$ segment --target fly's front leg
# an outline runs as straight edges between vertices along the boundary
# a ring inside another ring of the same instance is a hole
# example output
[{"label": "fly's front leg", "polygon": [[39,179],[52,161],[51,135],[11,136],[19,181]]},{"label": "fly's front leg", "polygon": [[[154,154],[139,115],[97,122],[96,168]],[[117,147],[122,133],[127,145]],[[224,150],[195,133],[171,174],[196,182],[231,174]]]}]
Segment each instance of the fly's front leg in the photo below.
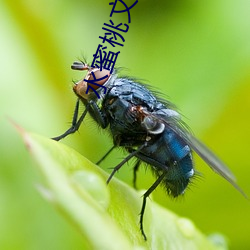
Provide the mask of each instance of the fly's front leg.
[{"label": "fly's front leg", "polygon": [[62,139],[70,134],[75,133],[79,128],[87,113],[89,112],[90,114],[95,120],[102,128],[106,128],[108,124],[107,125],[107,120],[105,115],[102,112],[98,106],[95,102],[91,100],[91,101],[87,103],[86,108],[78,120],[78,116],[79,110],[80,101],[78,98],[75,108],[72,123],[71,127],[64,133],[61,135],[57,137],[51,138],[54,140],[58,141]]},{"label": "fly's front leg", "polygon": [[70,134],[75,133],[79,128],[82,122],[88,111],[88,106],[87,104],[86,108],[80,117],[78,121],[79,106],[79,102],[80,104],[79,98],[76,103],[71,127],[64,133],[62,135],[52,138],[54,140],[58,141],[64,138]]},{"label": "fly's front leg", "polygon": [[92,117],[103,129],[107,127],[108,124],[106,116],[101,110],[97,104],[97,103],[91,100],[90,102],[89,100],[89,113]]}]

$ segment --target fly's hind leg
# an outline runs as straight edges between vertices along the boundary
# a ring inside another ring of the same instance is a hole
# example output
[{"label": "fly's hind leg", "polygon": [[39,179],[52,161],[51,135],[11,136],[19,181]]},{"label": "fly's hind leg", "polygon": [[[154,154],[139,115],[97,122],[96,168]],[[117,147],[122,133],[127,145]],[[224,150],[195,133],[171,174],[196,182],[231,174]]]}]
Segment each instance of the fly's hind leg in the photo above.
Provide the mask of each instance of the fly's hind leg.
[{"label": "fly's hind leg", "polygon": [[145,234],[143,226],[143,222],[144,214],[146,206],[146,200],[148,197],[156,188],[162,181],[164,178],[166,174],[166,172],[163,172],[163,174],[161,174],[149,189],[144,193],[143,198],[142,206],[140,214],[140,229],[142,234],[144,238],[144,240],[147,240],[146,234]]}]

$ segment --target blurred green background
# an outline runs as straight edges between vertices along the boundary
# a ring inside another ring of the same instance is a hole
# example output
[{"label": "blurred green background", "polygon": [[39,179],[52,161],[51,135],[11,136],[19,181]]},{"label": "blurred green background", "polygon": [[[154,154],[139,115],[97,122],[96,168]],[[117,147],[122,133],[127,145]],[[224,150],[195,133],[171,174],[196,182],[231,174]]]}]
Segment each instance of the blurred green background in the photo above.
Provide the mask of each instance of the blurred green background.
[{"label": "blurred green background", "polygon": [[[83,77],[82,73],[70,70],[71,63],[84,55],[90,63],[100,41],[99,36],[103,34],[102,29],[103,22],[108,22],[111,8],[108,1],[72,1],[66,0],[8,1],[0,0],[0,205],[0,249],[81,249],[82,237],[52,206],[42,199],[35,188],[40,178],[18,134],[8,120],[8,116],[26,129],[50,137],[59,135],[69,127],[76,99],[72,91],[72,81]],[[167,96],[177,105],[194,133],[228,164],[237,177],[239,185],[250,195],[249,176],[250,106],[250,0],[172,1],[140,1],[131,11],[131,24],[116,65],[128,68],[122,73],[144,79]],[[250,203],[229,184],[209,169],[201,160],[196,157],[196,167],[203,177],[196,179],[184,197],[175,201],[166,196],[161,187],[152,195],[156,201],[182,216],[190,218],[206,235],[217,231],[227,236],[230,243],[230,249],[250,249]],[[95,163],[113,144],[106,132],[97,129],[96,125],[88,117],[79,132],[67,138],[62,142],[72,147]],[[154,180],[149,170],[142,168],[139,173],[138,187],[146,189]],[[126,155],[117,149],[101,166],[106,169],[114,166]],[[119,171],[117,177],[130,184],[132,183],[132,162]],[[119,22],[126,22],[126,15],[113,18]],[[135,1],[125,1],[130,5]]]}]

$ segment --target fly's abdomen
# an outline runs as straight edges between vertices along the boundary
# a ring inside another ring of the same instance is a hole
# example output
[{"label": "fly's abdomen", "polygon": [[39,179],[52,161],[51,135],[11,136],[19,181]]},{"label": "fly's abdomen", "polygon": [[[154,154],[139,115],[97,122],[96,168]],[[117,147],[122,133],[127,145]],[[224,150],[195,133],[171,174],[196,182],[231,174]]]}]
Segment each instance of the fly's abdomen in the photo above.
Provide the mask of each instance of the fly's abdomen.
[{"label": "fly's abdomen", "polygon": [[183,194],[189,183],[191,178],[194,174],[193,163],[190,147],[173,132],[170,130],[165,133],[165,138],[168,143],[168,152],[171,156],[170,161],[167,163],[168,167],[167,173],[163,183],[167,190],[169,194],[175,197],[181,194]]},{"label": "fly's abdomen", "polygon": [[190,182],[190,178],[194,175],[193,162],[190,147],[182,140],[171,130],[165,129],[163,133],[159,135],[152,139],[151,143],[140,152],[137,157],[151,165],[154,173],[158,176],[165,173],[165,176],[162,183],[165,187],[167,191],[171,196],[175,197],[183,193]]},{"label": "fly's abdomen", "polygon": [[194,175],[193,165],[191,153],[189,153],[189,154],[179,161],[175,161],[171,164],[169,164],[169,167],[167,171],[166,177],[163,181],[163,185],[164,185],[169,195],[176,197],[184,193],[185,190],[190,182],[190,178]]}]

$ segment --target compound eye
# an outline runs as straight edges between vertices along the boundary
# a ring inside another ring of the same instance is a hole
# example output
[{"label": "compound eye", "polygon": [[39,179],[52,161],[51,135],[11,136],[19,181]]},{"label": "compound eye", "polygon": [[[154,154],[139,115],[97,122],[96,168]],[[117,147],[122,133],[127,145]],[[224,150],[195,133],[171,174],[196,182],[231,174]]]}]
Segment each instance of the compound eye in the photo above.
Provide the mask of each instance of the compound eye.
[{"label": "compound eye", "polygon": [[146,117],[145,117],[142,123],[149,133],[154,134],[159,134],[163,132],[165,128],[165,125],[157,120],[153,117],[148,116]]},{"label": "compound eye", "polygon": [[85,81],[86,81],[88,85],[92,87],[92,88],[96,90],[103,86],[107,82],[111,75],[109,70],[103,69],[102,68],[102,72],[99,68],[93,68],[95,69],[90,69],[87,74],[84,80]]},{"label": "compound eye", "polygon": [[104,85],[106,83],[110,76],[111,75],[109,70],[103,69],[102,68],[102,72],[99,68],[93,68],[89,66],[89,65],[82,62],[75,61],[71,66],[71,69],[76,70],[88,70],[88,72],[84,80],[89,86],[91,83],[91,87],[96,90],[100,87]]},{"label": "compound eye", "polygon": [[84,79],[75,84],[73,88],[74,92],[79,96],[87,100],[89,96],[89,94],[95,92],[98,98],[100,97],[98,93],[100,88],[102,88],[104,94],[106,93],[106,89],[105,84],[109,79],[111,75],[110,71],[102,68],[102,72],[99,68],[94,68],[89,66],[89,65],[82,62],[78,62],[76,61],[71,65],[71,69],[76,70],[88,70],[87,74]]}]

